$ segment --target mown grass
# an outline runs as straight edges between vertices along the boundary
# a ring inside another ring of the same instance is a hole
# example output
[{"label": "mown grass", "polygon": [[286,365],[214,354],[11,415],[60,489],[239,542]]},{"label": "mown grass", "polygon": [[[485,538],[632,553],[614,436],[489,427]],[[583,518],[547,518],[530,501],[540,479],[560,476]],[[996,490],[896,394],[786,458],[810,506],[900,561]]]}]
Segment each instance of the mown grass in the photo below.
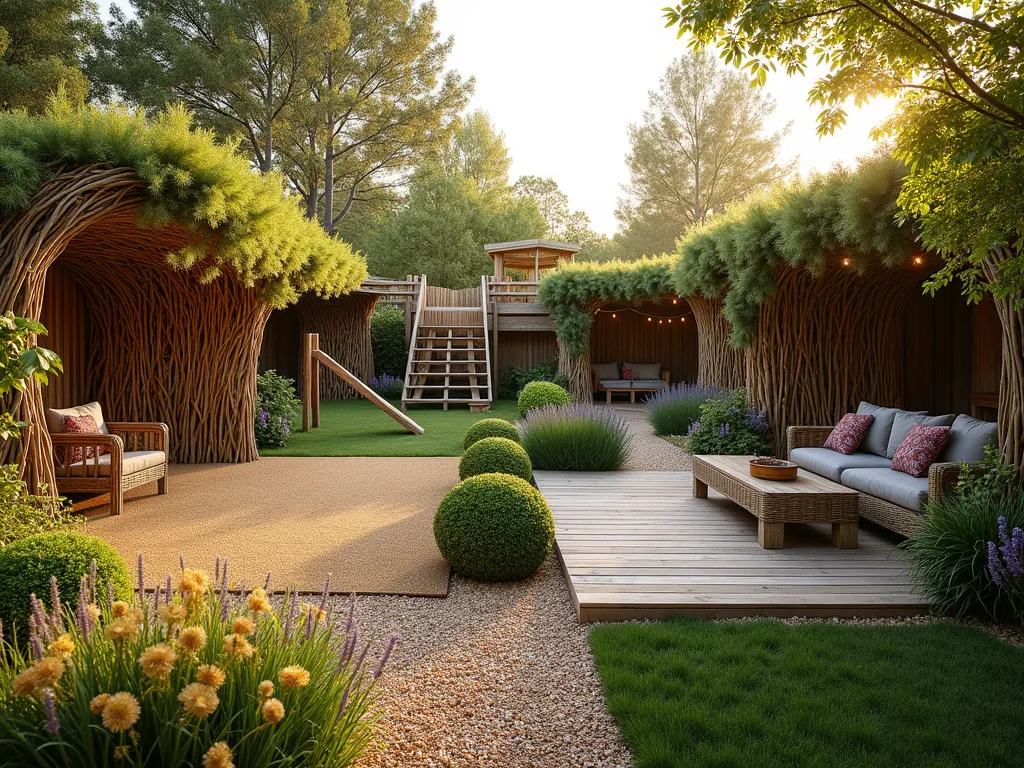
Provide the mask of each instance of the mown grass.
[{"label": "mown grass", "polygon": [[793,626],[767,621],[718,623],[684,621],[600,626],[591,631],[590,640],[605,690],[609,711],[617,720],[640,768],[710,768],[730,766],[842,767],[889,766],[932,768],[1021,766],[1024,741],[1024,653],[979,630],[947,623],[895,626],[861,626],[818,624]]},{"label": "mown grass", "polygon": [[446,412],[437,407],[410,408],[408,415],[425,429],[424,435],[411,435],[385,413],[364,399],[339,401],[325,401],[321,403],[321,427],[305,433],[295,431],[284,448],[260,450],[262,456],[462,456],[464,436],[470,425],[483,418],[496,417],[514,421],[519,417],[515,401],[498,400],[492,403],[491,411],[482,414],[470,413],[467,407],[454,407]]}]

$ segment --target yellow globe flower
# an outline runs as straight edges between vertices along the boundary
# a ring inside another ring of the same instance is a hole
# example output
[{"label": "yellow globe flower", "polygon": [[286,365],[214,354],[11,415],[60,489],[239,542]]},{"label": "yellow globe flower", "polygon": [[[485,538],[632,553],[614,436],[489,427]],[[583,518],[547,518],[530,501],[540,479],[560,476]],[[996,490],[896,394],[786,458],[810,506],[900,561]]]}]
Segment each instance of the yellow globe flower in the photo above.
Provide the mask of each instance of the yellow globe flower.
[{"label": "yellow globe flower", "polygon": [[107,702],[110,698],[110,694],[106,693],[101,693],[96,696],[90,701],[89,708],[91,713],[95,715],[101,715]]},{"label": "yellow globe flower", "polygon": [[248,605],[250,610],[255,614],[270,612],[272,609],[264,589],[260,588],[256,588],[248,595]]},{"label": "yellow globe flower", "polygon": [[60,659],[52,657],[43,657],[35,662],[33,666],[38,688],[54,688],[65,670],[65,665]]},{"label": "yellow globe flower", "polygon": [[251,618],[243,616],[237,616],[232,623],[232,633],[239,636],[247,636],[253,634],[256,629],[256,624]]},{"label": "yellow globe flower", "polygon": [[192,626],[183,629],[178,638],[178,642],[182,649],[189,653],[196,653],[204,648],[207,643],[207,635],[204,628],[197,626]]},{"label": "yellow globe flower", "polygon": [[285,709],[281,701],[275,698],[269,698],[263,704],[261,710],[265,721],[271,724],[278,724],[283,718],[285,714]]},{"label": "yellow globe flower", "polygon": [[197,681],[214,689],[219,689],[224,683],[226,678],[225,673],[222,669],[215,665],[201,665],[197,671]]},{"label": "yellow globe flower", "polygon": [[190,569],[185,569],[178,584],[178,591],[190,599],[194,599],[199,597],[206,592],[209,587],[210,581],[209,575],[202,571]]},{"label": "yellow globe flower", "polygon": [[189,684],[179,693],[178,698],[187,712],[201,719],[214,712],[219,704],[219,700],[216,690],[210,686],[199,682]]},{"label": "yellow globe flower", "polygon": [[128,616],[124,616],[114,620],[104,628],[104,632],[108,638],[116,642],[120,643],[133,638],[138,634],[138,628],[134,618]]},{"label": "yellow globe flower", "polygon": [[306,687],[310,681],[310,675],[308,671],[299,665],[294,665],[283,668],[279,674],[279,680],[285,687],[296,688]]},{"label": "yellow globe flower", "polygon": [[139,663],[145,675],[152,680],[164,680],[169,679],[178,655],[171,646],[165,643],[159,643],[145,649],[139,657]]},{"label": "yellow globe flower", "polygon": [[326,615],[325,611],[313,604],[309,603],[303,603],[301,607],[300,624],[305,624],[307,620],[308,614],[312,614],[314,623],[317,624],[321,622],[325,619]]},{"label": "yellow globe flower", "polygon": [[101,612],[98,606],[94,603],[89,603],[86,607],[86,613],[93,625],[94,624],[98,623],[101,617]]},{"label": "yellow globe flower", "polygon": [[34,668],[29,668],[16,676],[12,683],[12,693],[17,698],[25,698],[35,696],[40,687],[38,684],[38,679]]},{"label": "yellow globe flower", "polygon": [[70,636],[66,634],[62,634],[51,642],[47,650],[50,656],[62,659],[65,659],[73,654],[76,646]]},{"label": "yellow globe flower", "polygon": [[273,696],[274,692],[274,685],[272,681],[268,680],[264,680],[259,685],[258,690],[261,697],[265,699]]},{"label": "yellow globe flower", "polygon": [[226,742],[219,742],[212,745],[202,758],[202,764],[203,768],[234,768],[231,751]]},{"label": "yellow globe flower", "polygon": [[254,653],[254,649],[244,636],[233,634],[227,634],[224,639],[224,650],[227,655],[235,658],[242,659],[251,657]]},{"label": "yellow globe flower", "polygon": [[113,733],[123,732],[131,728],[138,720],[141,714],[141,708],[135,696],[126,692],[120,692],[109,696],[102,710],[102,719],[104,727]]},{"label": "yellow globe flower", "polygon": [[162,605],[158,610],[158,615],[170,628],[184,621],[187,615],[187,610],[185,606],[179,603]]},{"label": "yellow globe flower", "polygon": [[113,602],[112,607],[112,615],[117,618],[128,616],[131,610],[130,605],[126,602],[118,600]]}]

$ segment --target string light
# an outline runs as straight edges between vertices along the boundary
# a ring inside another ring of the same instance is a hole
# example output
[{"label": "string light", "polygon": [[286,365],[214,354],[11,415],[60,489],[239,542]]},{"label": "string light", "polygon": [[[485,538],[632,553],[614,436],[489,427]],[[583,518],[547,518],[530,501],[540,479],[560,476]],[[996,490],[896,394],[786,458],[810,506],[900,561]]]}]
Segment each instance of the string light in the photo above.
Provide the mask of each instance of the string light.
[{"label": "string light", "polygon": [[842,266],[845,267],[849,267],[851,263],[851,262],[850,258],[846,257],[844,257],[841,262]]},{"label": "string light", "polygon": [[612,313],[612,318],[614,319],[618,316],[614,313]]},{"label": "string light", "polygon": [[916,265],[920,265],[923,263],[923,259],[920,255],[913,257],[913,263]]},{"label": "string light", "polygon": [[675,304],[679,303],[678,302],[678,300],[676,299],[672,299],[672,303]]}]

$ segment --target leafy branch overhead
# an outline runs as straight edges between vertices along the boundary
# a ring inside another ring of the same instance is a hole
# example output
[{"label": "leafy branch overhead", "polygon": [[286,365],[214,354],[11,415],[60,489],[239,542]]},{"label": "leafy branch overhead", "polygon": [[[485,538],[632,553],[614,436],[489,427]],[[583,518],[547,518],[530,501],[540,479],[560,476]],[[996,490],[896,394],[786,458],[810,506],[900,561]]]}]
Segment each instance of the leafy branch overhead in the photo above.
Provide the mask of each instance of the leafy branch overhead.
[{"label": "leafy branch overhead", "polygon": [[366,277],[365,263],[344,243],[329,236],[314,222],[307,220],[293,198],[285,197],[283,180],[278,174],[256,174],[233,146],[220,143],[211,131],[194,128],[191,116],[179,105],[148,119],[141,113],[118,107],[76,109],[55,99],[44,116],[36,117],[15,113],[0,113],[0,217],[25,207],[55,169],[62,164],[86,165],[94,163],[134,169],[143,185],[145,198],[139,212],[142,225],[155,227],[175,223],[196,234],[195,245],[167,255],[171,266],[182,269],[200,268],[209,280],[228,268],[244,285],[260,285],[265,300],[280,307],[306,292],[335,296],[353,289]]}]

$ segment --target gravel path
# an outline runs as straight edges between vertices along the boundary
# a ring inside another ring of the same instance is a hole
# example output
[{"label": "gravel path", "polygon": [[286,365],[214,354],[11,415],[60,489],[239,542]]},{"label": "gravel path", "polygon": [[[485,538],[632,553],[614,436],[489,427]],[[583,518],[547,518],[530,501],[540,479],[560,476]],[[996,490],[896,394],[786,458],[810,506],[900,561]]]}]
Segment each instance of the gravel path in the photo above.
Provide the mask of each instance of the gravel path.
[{"label": "gravel path", "polygon": [[646,413],[642,405],[622,404],[610,406],[625,418],[633,438],[631,454],[624,468],[625,471],[689,471],[692,467],[691,456],[676,446],[655,435],[653,428],[646,422]]},{"label": "gravel path", "polygon": [[[577,623],[563,578],[552,556],[536,576],[521,582],[492,584],[468,581],[453,576],[449,598],[360,597],[358,612],[364,628],[381,638],[398,631],[406,639],[397,648],[381,686],[381,707],[384,713],[383,745],[357,762],[359,768],[493,766],[497,768],[613,768],[633,765],[613,719],[605,711],[602,691],[587,641],[587,627]],[[339,599],[338,609],[347,608],[347,600]]]}]

